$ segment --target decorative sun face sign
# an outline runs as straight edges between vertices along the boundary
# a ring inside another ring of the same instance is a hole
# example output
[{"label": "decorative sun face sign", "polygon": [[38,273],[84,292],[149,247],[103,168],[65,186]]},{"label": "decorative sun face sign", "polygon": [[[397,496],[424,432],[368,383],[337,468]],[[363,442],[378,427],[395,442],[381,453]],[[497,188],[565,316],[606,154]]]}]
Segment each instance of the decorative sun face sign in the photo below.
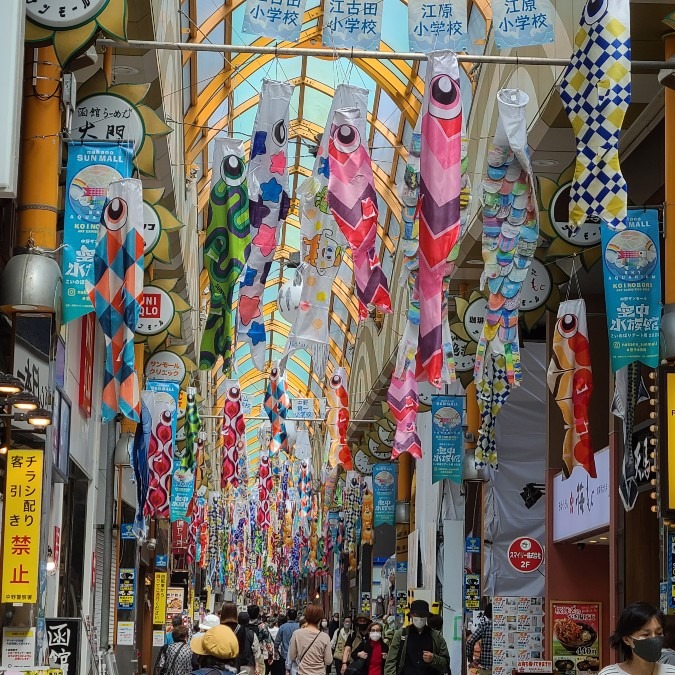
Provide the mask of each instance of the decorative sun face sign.
[{"label": "decorative sun face sign", "polygon": [[523,286],[521,294],[521,307],[522,311],[529,311],[537,309],[543,306],[547,303],[553,287],[553,281],[547,267],[540,261],[534,258],[531,263],[529,274]]},{"label": "decorative sun face sign", "polygon": [[25,0],[27,17],[26,42],[43,43],[53,42],[59,63],[63,66],[75,55],[88,45],[96,32],[101,30],[111,37],[126,41],[127,7],[127,0]]}]

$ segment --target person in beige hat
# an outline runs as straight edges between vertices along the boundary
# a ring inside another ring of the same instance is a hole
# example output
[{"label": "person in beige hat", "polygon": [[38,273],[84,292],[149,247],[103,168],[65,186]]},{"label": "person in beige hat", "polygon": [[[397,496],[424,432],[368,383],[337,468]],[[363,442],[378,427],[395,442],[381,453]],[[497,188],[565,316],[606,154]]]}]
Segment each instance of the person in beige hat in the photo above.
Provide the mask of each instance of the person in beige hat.
[{"label": "person in beige hat", "polygon": [[202,675],[218,670],[223,674],[231,675],[238,673],[238,663],[239,643],[233,631],[227,626],[221,624],[193,637],[190,643],[191,650],[196,655],[199,669],[195,672]]}]

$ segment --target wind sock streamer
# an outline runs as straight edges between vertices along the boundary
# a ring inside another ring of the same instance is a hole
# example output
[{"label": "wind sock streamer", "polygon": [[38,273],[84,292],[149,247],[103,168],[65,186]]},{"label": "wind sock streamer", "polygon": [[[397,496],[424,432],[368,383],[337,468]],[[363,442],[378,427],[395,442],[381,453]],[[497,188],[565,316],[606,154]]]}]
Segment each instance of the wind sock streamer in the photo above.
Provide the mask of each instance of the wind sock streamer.
[{"label": "wind sock streamer", "polygon": [[263,295],[268,275],[272,265],[279,235],[279,230],[286,218],[289,209],[287,148],[288,142],[289,106],[294,87],[290,84],[264,79],[251,141],[251,156],[248,167],[248,189],[250,201],[251,246],[250,253],[240,285],[237,327],[237,339],[249,345],[253,363],[259,371],[265,368],[266,335],[263,317]]},{"label": "wind sock streamer", "polygon": [[261,532],[266,533],[269,529],[271,520],[270,509],[270,499],[273,488],[273,484],[272,471],[270,465],[270,461],[269,450],[262,449],[260,455],[258,495],[257,524]]},{"label": "wind sock streamer", "polygon": [[250,235],[249,202],[243,141],[224,137],[215,141],[212,171],[212,185],[210,195],[204,249],[204,265],[210,279],[210,302],[209,313],[201,344],[200,369],[209,370],[214,367],[219,357],[223,357],[223,371],[227,376],[232,368],[233,336],[233,298],[235,286],[243,270],[250,251]]},{"label": "wind sock streamer", "polygon": [[288,439],[285,422],[288,410],[288,397],[286,393],[286,385],[285,380],[279,368],[278,364],[274,363],[270,371],[264,402],[264,409],[270,420],[271,426],[271,434],[270,451],[274,456],[281,450],[288,454]]},{"label": "wind sock streamer", "polygon": [[145,537],[147,528],[144,516],[144,509],[147,498],[149,486],[149,449],[152,432],[152,422],[150,409],[143,396],[141,396],[141,409],[140,422],[136,428],[130,459],[132,466],[136,488],[137,503],[133,531],[137,538]]},{"label": "wind sock streamer", "polygon": [[328,410],[326,422],[331,439],[328,462],[330,467],[341,465],[347,470],[351,470],[353,465],[351,451],[347,443],[347,431],[349,424],[349,400],[346,370],[341,367],[336,369],[330,379],[327,391],[327,404]]},{"label": "wind sock streamer", "polygon": [[103,210],[94,256],[94,285],[87,283],[87,289],[105,339],[105,365],[102,396],[102,421],[106,423],[113,419],[118,412],[135,422],[139,422],[140,402],[134,355],[134,333],[139,319],[143,293],[144,252],[142,182],[137,179],[125,179],[109,184],[108,199]]},{"label": "wind sock streamer", "polygon": [[225,384],[226,393],[223,414],[222,429],[221,433],[223,437],[222,454],[221,489],[225,491],[229,488],[236,490],[243,484],[243,478],[240,472],[240,459],[246,448],[246,426],[243,409],[241,402],[241,392],[238,380],[228,380]]},{"label": "wind sock streamer", "polygon": [[387,398],[388,405],[396,421],[396,431],[391,456],[393,460],[403,452],[409,452],[415,459],[421,459],[422,455],[421,441],[418,435],[416,421],[419,405],[418,388],[414,373],[410,370],[406,370],[403,379],[392,376]]},{"label": "wind sock streamer", "polygon": [[419,210],[419,267],[418,278],[420,302],[420,324],[419,357],[421,370],[428,381],[436,388],[442,385],[443,352],[443,326],[442,317],[443,295],[443,280],[447,273],[447,259],[460,237],[460,211],[462,136],[462,103],[459,85],[459,68],[455,54],[449,50],[429,53],[426,72],[425,91],[421,112],[421,133]]},{"label": "wind sock streamer", "polygon": [[630,0],[587,0],[582,13],[579,29],[575,38],[575,49],[570,63],[564,72],[559,94],[576,135],[576,166],[570,194],[570,224],[574,227],[581,225],[591,216],[596,216],[616,230],[625,228],[627,216],[627,185],[620,168],[619,155],[619,138],[625,115],[631,100]]},{"label": "wind sock streamer", "polygon": [[327,200],[331,213],[351,247],[360,316],[363,320],[368,316],[368,306],[371,305],[385,312],[392,312],[387,280],[375,250],[378,216],[377,196],[371,162],[366,145],[365,119],[358,108],[345,108],[336,111],[330,133],[329,148],[329,174]]},{"label": "wind sock streamer", "polygon": [[169,518],[170,514],[169,493],[169,483],[173,466],[173,452],[172,421],[175,408],[175,402],[171,395],[163,392],[157,392],[143,391],[143,397],[147,404],[151,417],[151,432],[148,450],[148,466],[149,478],[147,499],[145,504],[144,515],[150,518]]},{"label": "wind sock streamer", "polygon": [[357,529],[357,522],[360,518],[361,514],[361,482],[360,475],[355,471],[347,471],[346,486],[344,512],[344,550],[349,558],[350,569],[356,569]]}]

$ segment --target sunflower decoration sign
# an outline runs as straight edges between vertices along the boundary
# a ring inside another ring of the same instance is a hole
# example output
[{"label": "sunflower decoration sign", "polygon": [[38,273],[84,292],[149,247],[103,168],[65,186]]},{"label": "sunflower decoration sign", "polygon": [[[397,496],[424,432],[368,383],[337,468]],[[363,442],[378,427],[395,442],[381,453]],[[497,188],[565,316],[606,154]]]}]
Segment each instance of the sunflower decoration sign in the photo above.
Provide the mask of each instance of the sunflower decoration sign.
[{"label": "sunflower decoration sign", "polygon": [[154,259],[164,263],[171,263],[170,233],[178,230],[184,226],[168,209],[159,203],[164,193],[164,188],[143,189],[143,213],[144,221],[143,230],[145,265],[146,270]]},{"label": "sunflower decoration sign", "polygon": [[127,0],[83,0],[68,2],[38,2],[34,0],[26,0],[26,41],[34,43],[53,43],[59,63],[63,66],[84,48],[89,45],[97,32],[102,31],[110,37],[127,41]]},{"label": "sunflower decoration sign", "polygon": [[481,335],[487,309],[487,300],[481,292],[473,291],[468,299],[459,296],[455,298],[456,315],[457,319],[450,327],[452,334],[456,373],[462,385],[466,388],[473,379],[473,374],[477,344]]},{"label": "sunflower decoration sign", "polygon": [[187,355],[188,345],[173,345],[165,349],[160,348],[149,356],[145,361],[144,374],[147,380],[160,380],[178,383],[183,391],[190,385],[192,372],[198,370],[196,365]]},{"label": "sunflower decoration sign", "polygon": [[74,141],[108,141],[113,142],[130,141],[133,145],[133,162],[141,174],[152,178],[156,177],[154,139],[166,135],[172,131],[160,118],[150,106],[143,103],[151,85],[147,84],[118,84],[108,87],[104,75],[99,73],[86,82],[78,93],[79,98],[72,126],[72,135]]}]

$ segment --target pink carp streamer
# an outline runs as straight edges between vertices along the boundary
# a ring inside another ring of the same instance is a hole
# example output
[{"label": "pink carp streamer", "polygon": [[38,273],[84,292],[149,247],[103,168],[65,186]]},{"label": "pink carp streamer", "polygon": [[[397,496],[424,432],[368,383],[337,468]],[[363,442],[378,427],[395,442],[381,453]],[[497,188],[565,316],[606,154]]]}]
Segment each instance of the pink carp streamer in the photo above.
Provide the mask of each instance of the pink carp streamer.
[{"label": "pink carp streamer", "polygon": [[150,518],[170,518],[169,482],[173,466],[173,448],[172,419],[176,401],[168,394],[163,392],[143,391],[143,399],[151,414],[151,433],[148,451],[148,474],[149,478],[147,499],[144,510],[144,516]]},{"label": "pink carp streamer", "polygon": [[418,280],[420,300],[420,324],[419,357],[421,370],[430,384],[438,388],[442,385],[443,353],[443,333],[442,310],[444,293],[443,281],[447,273],[448,257],[460,238],[460,196],[462,181],[462,104],[459,85],[459,69],[456,57],[452,51],[430,52],[426,73],[425,92],[421,113],[421,134],[419,210],[419,265]]},{"label": "pink carp streamer", "polygon": [[274,457],[281,450],[288,454],[288,438],[286,430],[285,421],[288,410],[288,397],[286,393],[286,383],[278,365],[274,363],[271,369],[264,401],[264,408],[271,424],[271,431],[270,452]]},{"label": "pink carp streamer", "polygon": [[241,392],[238,380],[227,380],[226,385],[226,390],[221,433],[223,438],[222,451],[221,490],[226,491],[237,490],[241,487],[245,488],[244,478],[241,474],[241,458],[246,452],[246,426],[241,399]]},{"label": "pink carp streamer", "polygon": [[341,465],[347,470],[352,470],[352,457],[350,449],[347,443],[347,429],[349,425],[349,401],[346,370],[342,367],[336,368],[329,382],[327,393],[328,412],[326,422],[331,440],[328,461],[330,467]]},{"label": "pink carp streamer", "polygon": [[388,313],[392,312],[387,280],[375,249],[378,215],[377,196],[371,162],[366,145],[365,119],[358,108],[343,108],[335,112],[329,143],[329,173],[327,202],[332,214],[352,249],[357,296],[359,300],[359,314],[362,319],[368,317],[368,305]]},{"label": "pink carp streamer", "polygon": [[263,534],[268,532],[271,522],[271,510],[270,499],[273,488],[273,481],[272,470],[270,464],[270,452],[266,449],[262,449],[260,456],[258,492],[258,499],[257,522],[258,527]]},{"label": "pink carp streamer", "polygon": [[391,456],[393,460],[403,452],[408,452],[415,458],[419,460],[422,456],[421,442],[417,432],[416,420],[418,411],[419,403],[417,383],[413,371],[409,369],[405,371],[403,380],[393,375],[392,376],[387,398],[390,409],[396,421],[396,429]]}]

